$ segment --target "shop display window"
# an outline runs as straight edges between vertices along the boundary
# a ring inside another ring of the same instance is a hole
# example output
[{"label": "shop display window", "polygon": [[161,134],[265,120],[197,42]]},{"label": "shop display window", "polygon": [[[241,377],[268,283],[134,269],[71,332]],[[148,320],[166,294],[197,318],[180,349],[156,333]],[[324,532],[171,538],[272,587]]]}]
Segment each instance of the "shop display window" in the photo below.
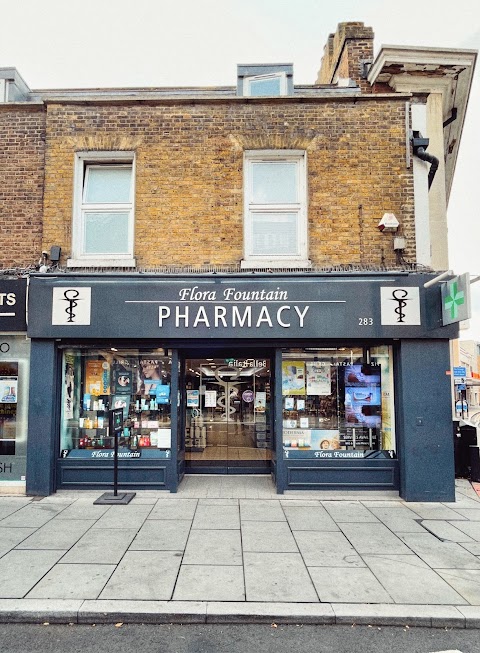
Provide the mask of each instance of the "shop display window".
[{"label": "shop display window", "polygon": [[282,358],[283,444],[284,458],[362,458],[395,457],[392,351],[390,346],[383,345],[369,348],[352,348],[348,347],[284,350]]},{"label": "shop display window", "polygon": [[102,458],[113,457],[114,439],[109,423],[109,410],[123,408],[123,431],[119,439],[119,456],[132,458],[147,457],[170,457],[171,444],[171,359],[163,349],[147,350],[117,350],[113,348],[102,350],[85,350],[72,348],[64,350],[62,368],[63,382],[60,449],[62,457],[79,457]]},{"label": "shop display window", "polygon": [[0,361],[0,455],[15,455],[17,431],[17,419],[19,368],[18,361]]}]

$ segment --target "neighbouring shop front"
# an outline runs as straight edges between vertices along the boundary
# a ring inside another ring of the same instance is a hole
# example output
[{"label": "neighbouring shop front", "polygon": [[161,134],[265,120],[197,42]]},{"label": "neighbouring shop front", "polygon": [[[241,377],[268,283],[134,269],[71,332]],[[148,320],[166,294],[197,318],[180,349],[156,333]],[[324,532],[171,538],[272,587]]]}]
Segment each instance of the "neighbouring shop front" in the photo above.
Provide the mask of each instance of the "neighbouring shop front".
[{"label": "neighbouring shop front", "polygon": [[15,279],[1,278],[0,283],[0,493],[25,492],[25,484],[27,444],[27,427],[30,343],[26,334],[26,297],[27,279]]},{"label": "neighbouring shop front", "polygon": [[33,494],[47,495],[59,488],[111,488],[112,479],[113,439],[107,422],[110,408],[123,409],[123,430],[119,439],[119,486],[128,489],[167,489],[175,492],[184,474],[271,474],[279,492],[292,489],[365,490],[397,490],[407,500],[454,500],[453,444],[451,434],[449,363],[449,339],[456,336],[456,326],[442,327],[440,288],[423,288],[430,275],[407,273],[361,274],[306,274],[192,275],[38,275],[31,278],[29,297],[29,335],[32,339],[27,490]]}]

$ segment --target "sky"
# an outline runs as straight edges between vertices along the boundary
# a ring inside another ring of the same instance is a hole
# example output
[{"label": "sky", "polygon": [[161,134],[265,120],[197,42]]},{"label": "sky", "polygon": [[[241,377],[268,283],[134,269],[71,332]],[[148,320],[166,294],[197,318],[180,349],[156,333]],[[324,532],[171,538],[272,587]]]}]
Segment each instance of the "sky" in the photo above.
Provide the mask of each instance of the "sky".
[{"label": "sky", "polygon": [[[480,49],[480,3],[476,0],[406,0],[399,3],[377,0],[201,0],[85,0],[77,3],[66,0],[0,0],[3,30],[0,39],[0,67],[14,66],[32,89],[61,88],[196,86],[235,85],[237,63],[293,63],[295,84],[311,84],[315,82],[327,38],[341,21],[361,21],[375,31],[375,54],[382,45],[415,45],[452,48]],[[456,273],[470,272],[472,277],[480,276],[480,213],[478,206],[480,131],[477,126],[480,113],[480,64],[478,60],[463,133],[448,210],[450,266]],[[461,330],[461,338],[480,340],[480,281],[471,286],[473,315],[469,330]]]}]

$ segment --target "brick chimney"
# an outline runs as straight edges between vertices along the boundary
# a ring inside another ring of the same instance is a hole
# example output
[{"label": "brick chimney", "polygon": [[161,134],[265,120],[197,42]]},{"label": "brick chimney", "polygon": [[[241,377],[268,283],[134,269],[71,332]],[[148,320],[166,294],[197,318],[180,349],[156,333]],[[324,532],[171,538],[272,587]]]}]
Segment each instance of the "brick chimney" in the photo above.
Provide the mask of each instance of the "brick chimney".
[{"label": "brick chimney", "polygon": [[316,84],[335,84],[339,78],[349,78],[355,81],[361,88],[363,92],[371,92],[371,87],[365,78],[365,64],[373,62],[373,44],[374,34],[372,28],[364,26],[364,22],[347,22],[338,24],[336,34],[330,34],[326,43]]}]

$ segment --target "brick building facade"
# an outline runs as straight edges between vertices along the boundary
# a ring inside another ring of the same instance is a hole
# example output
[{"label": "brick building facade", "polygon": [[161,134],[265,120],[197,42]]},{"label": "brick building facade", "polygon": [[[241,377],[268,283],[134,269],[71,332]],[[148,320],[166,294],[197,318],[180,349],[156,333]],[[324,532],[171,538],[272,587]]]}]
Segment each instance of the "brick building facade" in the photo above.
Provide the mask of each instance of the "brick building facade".
[{"label": "brick building facade", "polygon": [[[14,194],[19,177],[32,194],[19,194],[5,217],[27,215],[32,223],[16,220],[18,249],[3,264],[25,268],[41,256],[42,267],[30,277],[28,334],[31,339],[27,492],[43,495],[67,487],[109,487],[113,439],[108,420],[111,408],[122,411],[121,474],[123,487],[176,489],[185,473],[272,473],[278,491],[311,488],[340,490],[350,488],[398,490],[408,500],[450,500],[453,495],[453,469],[448,377],[448,342],[456,333],[456,325],[442,326],[440,286],[427,284],[448,267],[446,211],[476,55],[470,51],[388,47],[373,58],[373,31],[361,23],[343,23],[327,42],[316,85],[295,85],[292,64],[239,65],[236,86],[206,89],[127,89],[31,91],[17,80],[4,82],[0,119],[16,111],[32,122],[10,124],[12,147],[23,137],[31,143],[5,165]],[[48,382],[39,388],[39,375]]]}]

